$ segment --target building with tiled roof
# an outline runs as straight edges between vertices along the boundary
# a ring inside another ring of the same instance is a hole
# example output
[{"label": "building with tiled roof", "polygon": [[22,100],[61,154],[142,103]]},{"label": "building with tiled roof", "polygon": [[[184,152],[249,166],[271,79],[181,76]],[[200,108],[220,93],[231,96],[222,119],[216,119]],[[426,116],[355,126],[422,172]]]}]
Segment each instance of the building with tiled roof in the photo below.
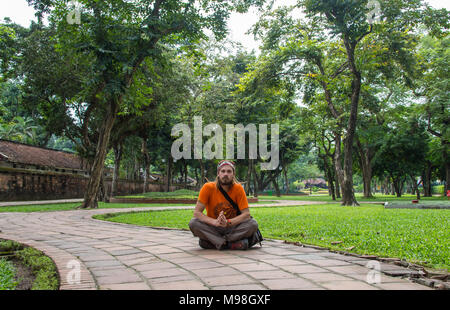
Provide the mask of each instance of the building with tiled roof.
[{"label": "building with tiled roof", "polygon": [[0,168],[32,169],[37,170],[59,172],[69,172],[74,173],[87,174],[88,167],[85,161],[80,157],[73,153],[29,145],[17,142],[0,139]]},{"label": "building with tiled roof", "polygon": [[[73,153],[41,147],[0,139],[0,201],[44,200],[57,199],[82,198],[89,179],[89,167],[86,160]],[[135,180],[119,179],[117,185],[117,194],[122,195],[142,193],[144,184],[142,180]],[[147,191],[164,191],[164,176],[152,174],[147,186]],[[113,169],[104,168],[104,193],[110,193]],[[170,186],[172,190],[179,189],[175,186]]]}]

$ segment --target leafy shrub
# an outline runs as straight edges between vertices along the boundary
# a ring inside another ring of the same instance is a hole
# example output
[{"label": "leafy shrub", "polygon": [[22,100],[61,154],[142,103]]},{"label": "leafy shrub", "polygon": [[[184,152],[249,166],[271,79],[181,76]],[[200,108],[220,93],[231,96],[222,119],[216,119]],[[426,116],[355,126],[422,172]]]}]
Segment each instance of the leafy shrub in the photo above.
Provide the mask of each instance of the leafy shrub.
[{"label": "leafy shrub", "polygon": [[30,267],[32,271],[36,278],[33,284],[32,290],[57,290],[59,286],[58,279],[58,274],[55,265],[52,260],[41,252],[35,249],[30,247],[25,248],[16,252],[16,256],[26,265]]},{"label": "leafy shrub", "polygon": [[432,186],[432,194],[445,194],[444,191],[444,185],[434,185],[436,186]]},{"label": "leafy shrub", "polygon": [[5,259],[0,259],[0,290],[14,290],[18,283],[15,279],[15,276],[16,272],[14,267],[13,264]]},{"label": "leafy shrub", "polygon": [[0,252],[13,252],[22,249],[23,247],[21,244],[14,241],[8,240],[0,240]]}]

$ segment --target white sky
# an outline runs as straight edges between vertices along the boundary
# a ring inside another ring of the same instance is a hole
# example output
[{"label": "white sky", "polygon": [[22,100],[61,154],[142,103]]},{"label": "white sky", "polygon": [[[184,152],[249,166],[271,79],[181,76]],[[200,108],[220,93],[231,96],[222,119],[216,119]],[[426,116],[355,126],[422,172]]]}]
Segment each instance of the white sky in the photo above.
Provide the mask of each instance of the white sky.
[{"label": "white sky", "polygon": [[[258,43],[254,40],[252,35],[247,35],[245,34],[258,19],[257,10],[252,9],[248,13],[244,14],[233,13],[229,21],[230,31],[230,39],[242,43],[245,49],[258,51]],[[29,26],[30,20],[35,19],[33,7],[29,7],[26,0],[0,0],[0,22],[2,22],[4,17],[10,17],[12,21],[25,26]],[[436,8],[445,8],[450,11],[450,1],[446,0],[426,0],[430,5]],[[278,3],[285,4],[291,4],[297,2],[294,0],[277,0]]]}]

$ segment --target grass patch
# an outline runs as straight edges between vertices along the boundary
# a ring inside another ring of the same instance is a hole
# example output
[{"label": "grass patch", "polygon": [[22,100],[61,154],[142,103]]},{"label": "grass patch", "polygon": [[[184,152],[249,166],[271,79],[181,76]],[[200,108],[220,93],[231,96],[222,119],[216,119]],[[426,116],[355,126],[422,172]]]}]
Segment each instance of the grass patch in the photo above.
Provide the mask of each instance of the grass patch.
[{"label": "grass patch", "polygon": [[197,199],[199,194],[199,192],[191,190],[184,189],[180,189],[172,192],[149,192],[137,195],[119,196],[115,197],[118,198],[142,198],[163,199]]},{"label": "grass patch", "polygon": [[[442,268],[450,270],[449,256],[450,240],[450,232],[448,223],[450,222],[450,210],[438,210],[386,209],[382,206],[372,205],[362,205],[358,207],[344,207],[337,204],[325,204],[296,207],[269,207],[253,208],[251,212],[253,217],[258,221],[262,234],[267,238],[280,239],[325,247],[336,250],[342,250],[355,253],[375,255],[381,257],[395,257],[434,268]],[[110,215],[98,215],[94,218],[117,222],[144,226],[165,227],[187,229],[189,221],[192,217],[192,210],[173,210],[169,211],[149,211]],[[333,246],[332,242],[343,241]]]},{"label": "grass patch", "polygon": [[13,254],[22,264],[30,268],[35,277],[31,290],[58,290],[59,286],[58,273],[54,262],[47,256],[43,253],[31,247],[27,247],[13,241],[7,240],[3,241],[0,241],[0,252]]},{"label": "grass patch", "polygon": [[182,189],[171,192],[149,192],[141,194],[137,194],[125,196],[117,196],[114,198],[141,198],[162,199],[192,199],[196,200],[199,196],[199,192],[197,191],[189,190],[185,189]]},{"label": "grass patch", "polygon": [[[56,204],[34,205],[14,206],[0,207],[0,213],[5,212],[48,212],[55,211],[76,210],[77,207],[81,205],[81,203],[64,203],[62,204]],[[175,206],[182,205],[180,204],[147,204],[125,203],[109,203],[99,202],[99,209],[118,208],[124,208],[147,207]]]},{"label": "grass patch", "polygon": [[[10,206],[0,207],[0,213],[5,212],[46,212],[57,211],[76,210],[77,207],[81,205],[80,201],[75,203],[71,203],[53,204],[31,205],[15,206]],[[99,202],[99,209],[120,208],[154,207],[177,206],[183,205],[187,206],[191,205],[194,206],[194,204],[167,203],[153,203],[149,204],[133,203],[111,203]],[[260,201],[251,204],[264,204],[276,202],[274,197],[272,200],[266,200]],[[130,196],[127,197],[130,198]],[[197,197],[194,198],[197,199]]]},{"label": "grass patch", "polygon": [[[320,201],[327,202],[336,203],[340,202],[340,199],[333,201],[331,196],[327,195],[308,196],[296,195],[282,195],[279,197],[273,195],[271,196],[265,195],[261,195],[257,197],[262,200],[288,200],[311,201]],[[399,198],[394,195],[383,195],[379,194],[375,195],[371,198],[366,198],[362,197],[362,194],[356,194],[356,200],[359,202],[377,201],[382,202],[398,201],[409,202],[416,199],[416,195],[403,195]],[[448,201],[447,197],[441,196],[435,196],[431,197],[421,197],[421,201]]]},{"label": "grass patch", "polygon": [[59,286],[58,279],[58,275],[56,267],[52,260],[41,252],[31,247],[27,247],[22,250],[15,253],[17,258],[18,257],[26,266],[30,267],[33,273],[36,277],[31,290],[58,290]]},{"label": "grass patch", "polygon": [[14,265],[9,261],[4,258],[0,258],[0,290],[14,290],[18,283],[15,279],[16,272],[15,269]]}]

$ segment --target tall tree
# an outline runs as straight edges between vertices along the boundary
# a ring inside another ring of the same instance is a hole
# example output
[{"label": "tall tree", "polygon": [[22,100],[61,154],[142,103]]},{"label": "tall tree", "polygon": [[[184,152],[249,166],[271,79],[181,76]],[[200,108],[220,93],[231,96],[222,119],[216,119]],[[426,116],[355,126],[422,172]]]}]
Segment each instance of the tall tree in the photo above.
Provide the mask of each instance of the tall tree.
[{"label": "tall tree", "polygon": [[417,185],[416,177],[421,175],[426,156],[428,149],[428,141],[424,124],[419,121],[411,114],[407,119],[400,118],[391,123],[391,128],[382,139],[378,142],[379,146],[379,152],[375,155],[374,162],[374,170],[377,175],[381,176],[386,173],[392,181],[397,198],[401,196],[404,182],[409,178]]},{"label": "tall tree", "polygon": [[445,192],[450,190],[450,114],[448,106],[450,99],[450,75],[449,71],[450,63],[450,37],[447,35],[440,38],[434,38],[430,36],[426,36],[422,39],[417,57],[418,56],[421,62],[423,74],[420,79],[415,80],[414,86],[418,87],[413,91],[417,96],[425,98],[425,103],[421,105],[420,109],[423,116],[427,123],[427,131],[440,141],[440,151],[442,158],[443,173],[446,181]]},{"label": "tall tree", "polygon": [[[252,3],[260,4],[260,1],[252,1],[220,2],[203,0],[199,1],[158,0],[152,1],[131,1],[119,0],[107,1],[89,0],[83,1],[78,9],[67,5],[66,0],[28,0],[40,12],[49,13],[49,20],[55,25],[56,31],[55,37],[57,49],[65,56],[74,54],[90,61],[90,69],[80,82],[82,90],[69,99],[84,103],[83,124],[87,132],[91,118],[96,118],[98,133],[89,182],[85,192],[82,208],[97,208],[97,196],[112,128],[117,118],[118,113],[125,103],[124,98],[135,81],[136,75],[142,68],[144,61],[161,53],[160,45],[163,41],[169,44],[189,44],[204,36],[204,28],[209,28],[219,37],[224,37],[226,30],[226,19],[232,10],[245,11]],[[71,20],[73,10],[79,10],[80,20]]]},{"label": "tall tree", "polygon": [[[316,89],[315,96],[327,105],[329,114],[336,120],[333,130],[335,147],[335,157],[334,161],[339,182],[342,188],[342,205],[357,205],[353,190],[353,153],[358,116],[361,112],[360,100],[362,91],[370,84],[368,72],[378,70],[387,76],[392,67],[404,72],[405,80],[410,82],[412,73],[410,64],[414,61],[413,50],[415,46],[414,31],[421,23],[435,31],[439,32],[437,25],[446,25],[446,11],[436,11],[422,5],[422,1],[379,1],[381,5],[379,14],[382,21],[378,24],[369,24],[366,15],[370,10],[366,1],[305,0],[290,8],[281,8],[269,14],[256,25],[254,32],[264,38],[263,53],[254,72],[248,75],[249,79],[264,81],[272,79],[288,79],[296,81],[298,90],[306,94],[311,93],[310,88]],[[309,22],[293,18],[292,10],[304,7]],[[437,17],[434,22],[427,17],[433,16]],[[377,41],[382,44],[372,44]],[[320,100],[314,101],[320,104]]]}]

